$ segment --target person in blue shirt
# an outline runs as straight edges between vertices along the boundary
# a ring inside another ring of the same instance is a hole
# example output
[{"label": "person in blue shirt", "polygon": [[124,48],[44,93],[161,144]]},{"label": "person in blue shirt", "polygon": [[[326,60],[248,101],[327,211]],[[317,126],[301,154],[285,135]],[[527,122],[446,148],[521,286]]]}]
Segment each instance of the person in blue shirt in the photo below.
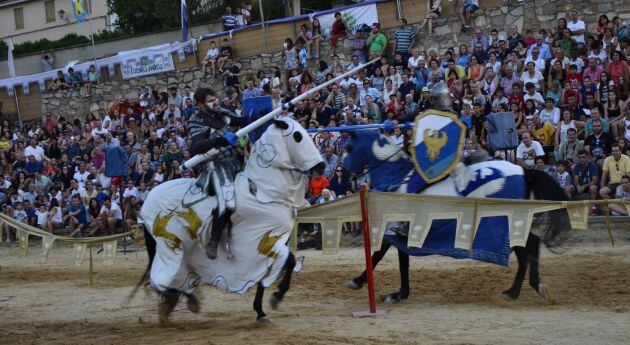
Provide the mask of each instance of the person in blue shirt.
[{"label": "person in blue shirt", "polygon": [[32,226],[36,227],[37,223],[37,216],[35,208],[31,206],[31,202],[28,200],[24,200],[23,203],[23,208],[27,215],[27,223]]},{"label": "person in blue shirt", "polygon": [[96,198],[98,202],[99,206],[101,206],[103,205],[103,201],[108,195],[104,190],[104,189],[101,185],[97,186],[97,193]]},{"label": "person in blue shirt", "polygon": [[574,183],[577,194],[588,193],[591,200],[596,200],[598,195],[599,173],[597,166],[589,158],[588,152],[585,150],[581,150],[578,154],[578,162],[574,168]]},{"label": "person in blue shirt", "polygon": [[70,208],[69,206],[68,210],[68,214],[63,217],[63,220],[68,223],[70,231],[70,237],[78,236],[82,237],[83,233],[83,229],[87,226],[88,221],[86,208],[81,202],[79,195],[74,195],[71,200]]},{"label": "person in blue shirt", "polygon": [[35,156],[31,155],[29,157],[28,155],[28,160],[25,164],[24,169],[27,176],[28,177],[33,177],[36,171],[37,172],[41,172],[42,166],[40,162],[35,159]]}]

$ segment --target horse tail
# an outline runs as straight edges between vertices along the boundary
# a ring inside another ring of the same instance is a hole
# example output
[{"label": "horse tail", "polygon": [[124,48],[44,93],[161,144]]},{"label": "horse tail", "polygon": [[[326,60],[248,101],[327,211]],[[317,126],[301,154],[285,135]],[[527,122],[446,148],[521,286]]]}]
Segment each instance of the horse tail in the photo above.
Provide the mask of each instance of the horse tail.
[{"label": "horse tail", "polygon": [[150,233],[146,227],[143,232],[148,256],[148,262],[147,267],[144,272],[141,278],[128,296],[126,300],[127,305],[133,298],[139,289],[146,281],[149,277],[152,265],[156,252],[156,242],[154,238]]},{"label": "horse tail", "polygon": [[[532,169],[524,169],[525,176],[528,194],[533,193],[535,199],[540,200],[548,200],[563,201],[568,200],[563,190],[549,174],[543,171]],[[567,238],[571,228],[567,211],[566,209],[559,209],[547,212],[548,218],[548,228],[540,238],[547,248],[552,249],[561,246]]]}]

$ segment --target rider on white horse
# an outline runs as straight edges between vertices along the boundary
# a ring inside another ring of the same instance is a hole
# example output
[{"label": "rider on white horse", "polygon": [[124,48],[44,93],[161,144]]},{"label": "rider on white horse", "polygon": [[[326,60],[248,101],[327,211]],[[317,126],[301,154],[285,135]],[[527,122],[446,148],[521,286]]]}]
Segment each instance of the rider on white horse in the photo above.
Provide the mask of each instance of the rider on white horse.
[{"label": "rider on white horse", "polygon": [[212,231],[210,241],[206,248],[206,254],[211,259],[216,259],[217,249],[223,230],[229,222],[230,216],[234,208],[234,179],[236,175],[242,168],[242,164],[235,147],[230,147],[236,140],[234,134],[229,131],[229,127],[245,127],[248,123],[247,118],[239,117],[218,105],[216,94],[214,90],[207,88],[201,88],[194,92],[198,110],[190,119],[189,126],[192,144],[190,150],[193,155],[205,153],[214,147],[220,151],[214,158],[205,164],[197,181],[197,186],[203,190],[199,197],[189,200],[185,197],[184,202],[190,205],[209,195],[217,195],[218,205],[214,211]]}]

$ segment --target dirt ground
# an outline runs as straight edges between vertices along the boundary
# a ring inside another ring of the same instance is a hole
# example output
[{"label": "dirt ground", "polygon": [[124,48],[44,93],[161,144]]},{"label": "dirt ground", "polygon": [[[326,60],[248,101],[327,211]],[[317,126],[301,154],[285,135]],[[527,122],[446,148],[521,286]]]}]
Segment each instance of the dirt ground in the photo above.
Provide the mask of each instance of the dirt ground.
[{"label": "dirt ground", "polygon": [[[229,295],[210,287],[202,288],[202,312],[196,315],[179,305],[172,317],[173,325],[161,328],[157,323],[157,297],[142,290],[125,306],[124,300],[143,272],[146,260],[144,252],[118,253],[115,266],[102,266],[100,254],[96,255],[94,286],[88,286],[87,263],[81,268],[74,268],[71,247],[56,245],[47,264],[41,264],[37,244],[33,242],[29,258],[18,257],[18,246],[0,246],[0,344],[629,344],[630,337],[630,244],[580,244],[559,255],[544,251],[541,268],[542,280],[550,289],[551,303],[544,302],[526,285],[521,299],[515,302],[504,301],[496,295],[510,285],[517,265],[512,261],[509,268],[441,257],[413,258],[411,264],[411,298],[398,305],[386,306],[379,302],[378,308],[387,309],[387,315],[379,318],[352,318],[351,311],[367,310],[367,290],[349,291],[343,283],[361,270],[363,253],[361,248],[342,248],[338,256],[326,256],[312,250],[300,251],[306,258],[304,270],[294,276],[294,283],[279,310],[271,312],[265,299],[266,311],[274,322],[267,326],[256,324],[252,309],[253,291],[244,296]],[[376,271],[376,292],[381,301],[385,294],[397,290],[399,282],[395,252],[390,252]]]}]

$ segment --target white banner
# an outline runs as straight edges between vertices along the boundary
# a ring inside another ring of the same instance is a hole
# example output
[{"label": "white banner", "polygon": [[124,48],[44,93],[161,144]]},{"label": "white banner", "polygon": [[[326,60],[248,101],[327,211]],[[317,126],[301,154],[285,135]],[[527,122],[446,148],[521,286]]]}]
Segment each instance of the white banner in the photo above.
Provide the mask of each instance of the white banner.
[{"label": "white banner", "polygon": [[162,54],[146,54],[142,52],[141,52],[125,58],[126,62],[122,64],[122,70],[123,78],[126,79],[147,75],[170,71],[174,70],[175,68],[172,56],[170,53]]},{"label": "white banner", "polygon": [[[376,3],[364,6],[359,6],[339,11],[342,15],[342,17],[349,27],[349,33],[353,34],[365,24],[369,26],[378,22],[378,16]],[[319,20],[322,28],[324,37],[329,38],[331,35],[332,25],[335,20],[334,12],[314,17]]]}]

